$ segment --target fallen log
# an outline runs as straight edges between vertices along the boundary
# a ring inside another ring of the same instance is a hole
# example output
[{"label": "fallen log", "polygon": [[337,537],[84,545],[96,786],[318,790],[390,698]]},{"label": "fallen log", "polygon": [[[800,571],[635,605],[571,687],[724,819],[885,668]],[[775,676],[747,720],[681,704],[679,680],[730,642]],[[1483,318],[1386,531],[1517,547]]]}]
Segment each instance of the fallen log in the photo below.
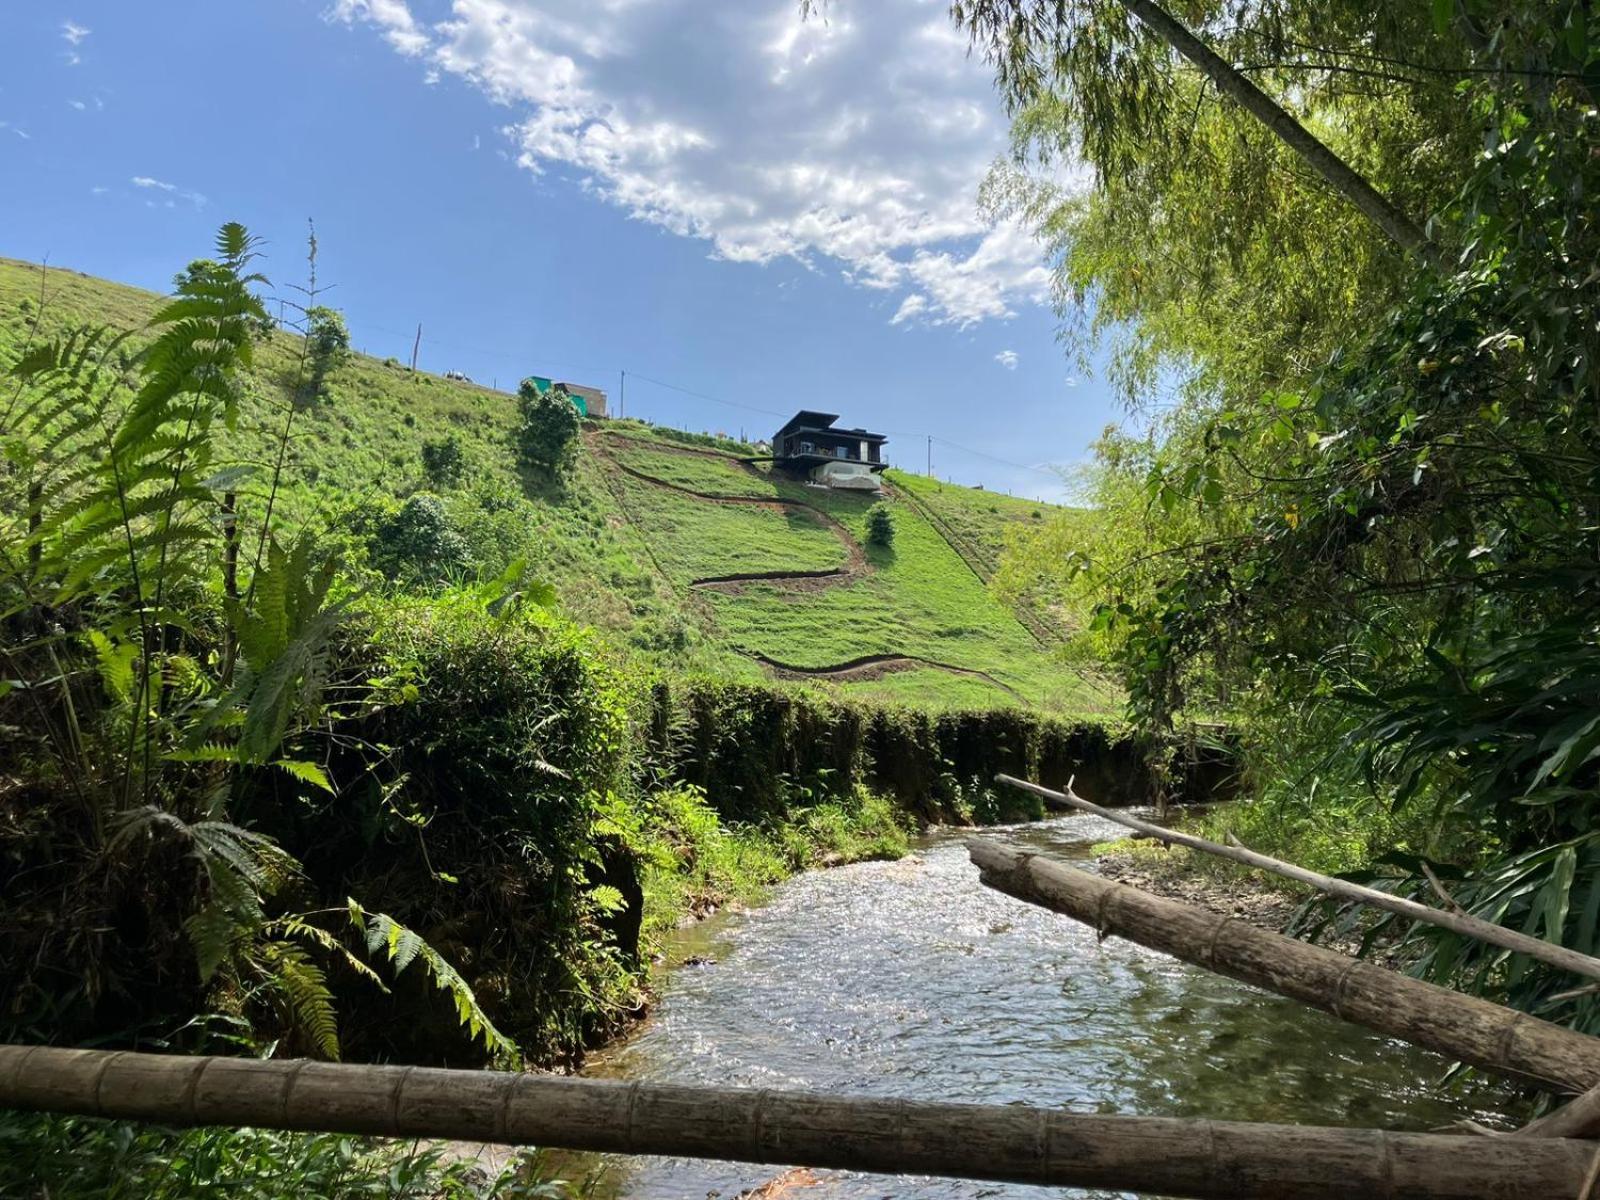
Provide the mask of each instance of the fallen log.
[{"label": "fallen log", "polygon": [[1094,804],[1070,790],[1061,793],[1003,773],[996,776],[997,781],[1036,794],[1055,807],[1090,813],[1163,843],[1180,845],[1300,882],[1323,893],[1389,911],[1420,922],[1431,924],[1586,977],[1600,979],[1600,959],[1460,912],[1447,912],[1409,899],[1318,873],[1237,845],[1229,846],[1140,820],[1128,814]]},{"label": "fallen log", "polygon": [[1550,1089],[1581,1092],[1600,1084],[1600,1039],[1304,942],[1201,908],[1158,897],[988,838],[974,836],[966,843],[984,884],[1025,901],[1068,915],[1106,934],[1114,934],[1216,972],[1301,1001],[1352,1022],[1472,1064]]},{"label": "fallen log", "polygon": [[725,1088],[696,1088],[491,1072],[0,1046],[0,1107],[144,1120],[173,1126],[228,1125],[430,1139],[453,1139],[619,1153],[706,1157],[750,1162],[1150,1192],[1173,1197],[1297,1200],[1329,1200],[1357,1195],[1404,1200],[1544,1200],[1580,1196],[1597,1148],[1565,1139],[1507,1139],[1179,1119],[1076,1114],[1040,1108],[951,1104]]},{"label": "fallen log", "polygon": [[1600,1087],[1595,1087],[1573,1099],[1564,1106],[1518,1129],[1512,1136],[1531,1137],[1592,1139],[1600,1136]]}]

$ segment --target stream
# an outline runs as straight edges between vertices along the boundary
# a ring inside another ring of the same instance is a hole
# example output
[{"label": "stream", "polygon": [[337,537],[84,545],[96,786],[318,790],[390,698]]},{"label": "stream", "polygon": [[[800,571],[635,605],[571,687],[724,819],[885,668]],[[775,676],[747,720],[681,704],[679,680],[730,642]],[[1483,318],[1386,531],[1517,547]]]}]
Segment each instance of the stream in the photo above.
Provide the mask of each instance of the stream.
[{"label": "stream", "polygon": [[[634,1037],[594,1057],[587,1075],[688,1084],[801,1089],[932,1100],[1055,1106],[1075,1111],[1427,1129],[1468,1117],[1493,1123],[1510,1096],[1491,1085],[1440,1087],[1448,1063],[1434,1055],[1118,939],[1098,942],[1092,929],[981,887],[963,846],[964,830],[942,830],[920,839],[907,859],[808,872],[780,885],[759,908],[717,915],[678,934],[660,1004]],[[678,1159],[618,1159],[607,1161],[599,1194],[623,1198],[731,1198],[781,1174],[779,1168]],[[791,1190],[795,1198],[1037,1197],[1070,1193],[1024,1186],[818,1171],[815,1185]],[[1123,832],[1099,818],[1077,815],[1010,829],[1004,835],[1093,868],[1090,846]]]}]

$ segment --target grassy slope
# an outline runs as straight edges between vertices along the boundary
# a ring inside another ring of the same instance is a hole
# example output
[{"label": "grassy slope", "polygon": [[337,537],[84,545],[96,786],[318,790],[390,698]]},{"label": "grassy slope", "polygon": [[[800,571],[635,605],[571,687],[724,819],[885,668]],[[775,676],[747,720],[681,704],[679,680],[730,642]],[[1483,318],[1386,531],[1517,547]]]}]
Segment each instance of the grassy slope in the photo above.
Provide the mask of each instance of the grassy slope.
[{"label": "grassy slope", "polygon": [[[1034,704],[1067,712],[1105,708],[1105,699],[1046,656],[1009,610],[993,598],[937,531],[906,503],[896,503],[898,536],[892,550],[869,549],[870,572],[850,584],[807,591],[760,583],[732,596],[688,587],[697,577],[772,570],[816,571],[842,566],[848,554],[835,535],[812,518],[749,506],[711,504],[626,475],[593,454],[580,454],[568,479],[556,490],[520,475],[509,447],[517,410],[513,396],[358,355],[336,371],[323,398],[297,412],[288,474],[299,481],[279,503],[291,517],[312,519],[365,497],[397,497],[425,486],[420,454],[424,441],[455,433],[468,458],[463,492],[450,498],[481,558],[524,556],[557,587],[573,616],[609,631],[620,641],[675,665],[749,679],[762,677],[746,650],[799,666],[824,667],[869,654],[908,655],[990,674]],[[709,494],[799,499],[832,513],[861,542],[870,499],[750,473],[731,459],[679,453],[686,443],[747,454],[751,447],[624,422],[604,427],[631,439],[607,438],[615,458],[654,478]],[[250,403],[231,446],[241,460],[266,461],[299,377],[300,338],[278,332],[258,352]],[[46,280],[46,329],[80,321],[138,328],[156,311],[161,299],[153,294],[53,268]],[[896,475],[970,542],[998,551],[1009,527],[1043,506],[941,484],[925,490],[915,477]],[[975,707],[1010,702],[1007,694],[981,679],[931,668],[834,685],[856,694],[935,707]],[[0,258],[0,363],[13,359],[39,299],[39,268]]]},{"label": "grassy slope", "polygon": [[[994,599],[946,541],[913,507],[890,499],[898,530],[892,549],[867,548],[870,573],[846,586],[801,591],[781,584],[752,584],[739,595],[704,593],[720,631],[731,645],[798,667],[824,668],[869,655],[898,654],[990,675],[1037,705],[1075,711],[1099,707],[1104,699],[1052,662],[1009,610]],[[866,515],[876,498],[855,493],[819,489],[776,477],[758,478],[729,460],[650,449],[649,440],[670,445],[669,435],[642,431],[605,439],[609,454],[637,471],[713,494],[765,494],[820,507],[846,526],[858,542],[866,543]],[[1005,695],[982,679],[927,668],[848,685],[848,689],[902,702],[926,702],[930,696],[949,706],[983,706]],[[703,559],[706,547],[694,543],[698,531],[669,536],[657,550],[666,559]],[[982,527],[988,495],[943,484],[945,493],[965,492],[976,499],[965,502],[967,527]],[[1048,506],[1013,501],[1027,520]],[[995,544],[1005,536],[985,533],[986,544]],[[628,483],[644,490],[650,486],[630,477]],[[656,497],[679,497],[656,487]]]},{"label": "grassy slope", "polygon": [[932,477],[894,470],[887,474],[894,486],[910,492],[952,528],[957,535],[977,550],[990,570],[995,569],[1010,540],[1042,526],[1047,518],[1057,516],[1064,511],[1059,507],[997,493],[945,483]]}]

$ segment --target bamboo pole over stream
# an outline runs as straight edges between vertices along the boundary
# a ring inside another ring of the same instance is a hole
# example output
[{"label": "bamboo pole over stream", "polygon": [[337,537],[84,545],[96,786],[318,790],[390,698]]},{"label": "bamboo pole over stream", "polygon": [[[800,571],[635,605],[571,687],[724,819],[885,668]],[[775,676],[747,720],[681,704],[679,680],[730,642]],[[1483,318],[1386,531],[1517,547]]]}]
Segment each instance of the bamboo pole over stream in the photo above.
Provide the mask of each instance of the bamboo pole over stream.
[{"label": "bamboo pole over stream", "polygon": [[999,782],[1036,794],[1055,807],[1090,813],[1163,843],[1180,845],[1297,881],[1329,895],[1382,909],[1421,922],[1431,924],[1590,978],[1600,979],[1600,959],[1463,913],[1448,912],[1402,897],[1319,873],[1239,846],[1229,846],[1146,822],[1128,814],[1094,804],[1073,792],[1070,785],[1064,794],[1003,773],[994,777]]},{"label": "bamboo pole over stream", "polygon": [[1510,1009],[1425,982],[1198,907],[1158,897],[986,837],[972,837],[966,843],[985,885],[1088,924],[1102,934],[1114,934],[1230,977],[1287,996],[1350,1021],[1478,1066],[1559,1091],[1583,1092],[1600,1083],[1600,1040]]},{"label": "bamboo pole over stream", "polygon": [[1592,1143],[1550,1138],[1509,1139],[1178,1119],[1075,1114],[1044,1108],[966,1105],[726,1088],[695,1088],[491,1072],[0,1046],[0,1107],[144,1120],[174,1126],[225,1125],[553,1147],[617,1153],[706,1157],[749,1162],[1150,1192],[1175,1197],[1296,1200],[1326,1200],[1357,1195],[1403,1200],[1546,1200],[1581,1197],[1600,1152]]}]

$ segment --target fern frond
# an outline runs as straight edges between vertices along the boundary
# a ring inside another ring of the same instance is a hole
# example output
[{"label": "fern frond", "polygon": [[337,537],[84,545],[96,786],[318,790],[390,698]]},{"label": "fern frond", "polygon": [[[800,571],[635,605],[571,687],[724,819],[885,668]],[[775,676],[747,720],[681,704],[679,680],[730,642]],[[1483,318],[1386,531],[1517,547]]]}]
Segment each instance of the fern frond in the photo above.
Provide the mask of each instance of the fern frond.
[{"label": "fern frond", "polygon": [[351,923],[364,932],[369,954],[385,953],[393,965],[396,976],[413,961],[420,961],[438,988],[450,995],[460,1023],[476,1041],[480,1039],[496,1060],[513,1066],[521,1063],[520,1049],[496,1027],[482,1008],[469,984],[425,939],[387,914],[366,912],[354,899],[348,901]]},{"label": "fern frond", "polygon": [[288,916],[270,921],[263,927],[263,933],[269,936],[301,939],[329,953],[340,956],[352,970],[387,994],[389,990],[372,967],[358,958],[332,933],[307,921],[302,916]]},{"label": "fern frond", "polygon": [[314,763],[302,760],[278,759],[271,763],[293,777],[334,795],[337,791],[321,767]]},{"label": "fern frond", "polygon": [[326,1059],[339,1060],[340,1049],[333,998],[324,973],[309,957],[303,948],[286,942],[270,941],[261,945],[261,955],[270,972],[270,981],[283,998],[292,1026],[307,1038]]}]

